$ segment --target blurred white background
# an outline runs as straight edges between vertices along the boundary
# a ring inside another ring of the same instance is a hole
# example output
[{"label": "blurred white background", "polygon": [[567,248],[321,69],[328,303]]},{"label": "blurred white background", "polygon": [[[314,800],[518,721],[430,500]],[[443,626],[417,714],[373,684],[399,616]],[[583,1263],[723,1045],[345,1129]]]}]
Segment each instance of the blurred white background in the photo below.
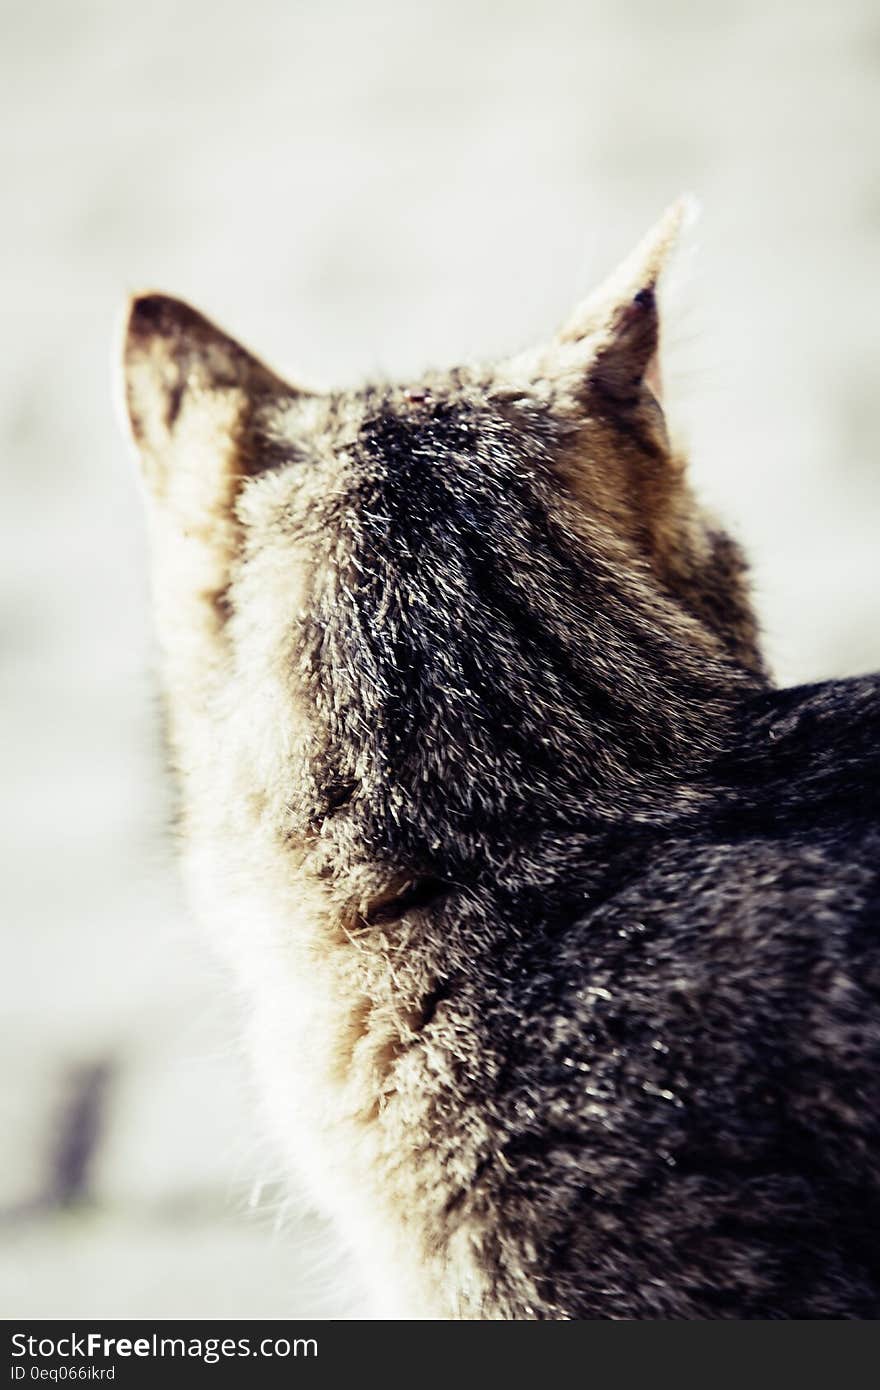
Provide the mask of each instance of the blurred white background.
[{"label": "blurred white background", "polygon": [[676,421],[690,440],[699,485],[751,551],[770,655],[781,682],[808,680],[880,667],[878,424],[880,12],[869,0],[735,0],[722,6],[690,0],[449,0],[445,3],[228,0],[3,1],[1,426],[5,475],[2,601],[5,968],[1,982],[2,1312],[7,1317],[346,1315],[357,1293],[332,1262],[320,1223],[293,1205],[284,1213],[236,1049],[233,1001],[185,915],[173,866],[136,477],[115,419],[109,363],[124,295],[132,288],[159,287],[193,300],[276,364],[330,385],[515,349],[552,327],[683,189],[696,191],[704,206],[686,315],[669,325]]}]

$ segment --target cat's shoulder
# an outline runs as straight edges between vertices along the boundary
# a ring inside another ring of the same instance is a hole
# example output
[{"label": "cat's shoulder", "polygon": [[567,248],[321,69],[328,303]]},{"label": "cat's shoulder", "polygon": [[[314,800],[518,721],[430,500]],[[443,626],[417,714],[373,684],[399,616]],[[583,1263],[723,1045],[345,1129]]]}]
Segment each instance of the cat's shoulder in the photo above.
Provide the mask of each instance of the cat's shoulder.
[{"label": "cat's shoulder", "polygon": [[763,692],[744,704],[736,742],[715,768],[720,802],[728,815],[740,808],[744,816],[764,806],[782,823],[793,818],[822,817],[823,809],[833,811],[839,824],[853,817],[880,818],[880,672],[862,676]]},{"label": "cat's shoulder", "polygon": [[870,735],[880,723],[880,671],[865,675],[764,691],[745,705],[745,730],[758,740],[763,733],[772,741],[784,740],[789,743],[806,739],[811,743],[822,743],[832,750],[841,744],[863,739],[870,741]]}]

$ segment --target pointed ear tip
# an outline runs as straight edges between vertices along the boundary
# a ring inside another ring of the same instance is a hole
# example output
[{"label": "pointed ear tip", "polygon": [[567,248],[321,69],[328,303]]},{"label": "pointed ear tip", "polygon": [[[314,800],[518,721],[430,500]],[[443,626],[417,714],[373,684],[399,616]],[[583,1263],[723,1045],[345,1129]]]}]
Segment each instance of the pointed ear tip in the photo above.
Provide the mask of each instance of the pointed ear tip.
[{"label": "pointed ear tip", "polygon": [[124,314],[124,339],[127,349],[154,340],[158,336],[168,336],[186,326],[193,326],[201,321],[201,316],[190,306],[180,299],[154,290],[134,292],[128,298]]},{"label": "pointed ear tip", "polygon": [[670,236],[677,236],[689,229],[698,221],[702,213],[702,203],[696,194],[690,191],[685,191],[667,208],[661,221],[668,225]]},{"label": "pointed ear tip", "polygon": [[144,367],[155,384],[157,367],[156,347],[164,342],[165,352],[175,355],[182,330],[200,321],[200,315],[182,301],[153,289],[130,293],[121,306],[118,322],[114,394],[127,432],[137,446],[144,440],[144,401],[145,379],[141,374]]},{"label": "pointed ear tip", "polygon": [[640,275],[651,288],[655,288],[668,266],[681,246],[686,234],[700,215],[700,201],[692,194],[686,192],[669,205],[635,252],[630,263],[638,266]]},{"label": "pointed ear tip", "polygon": [[682,194],[666,208],[648,239],[652,243],[661,261],[676,248],[700,218],[702,210],[700,201],[693,193],[687,192]]}]

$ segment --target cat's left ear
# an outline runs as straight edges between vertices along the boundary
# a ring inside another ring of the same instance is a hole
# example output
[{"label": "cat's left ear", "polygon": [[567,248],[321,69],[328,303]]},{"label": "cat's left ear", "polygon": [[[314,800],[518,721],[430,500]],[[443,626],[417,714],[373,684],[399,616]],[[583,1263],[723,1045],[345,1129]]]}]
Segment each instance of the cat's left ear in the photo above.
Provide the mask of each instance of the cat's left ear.
[{"label": "cat's left ear", "polygon": [[150,534],[154,549],[154,583],[160,633],[168,651],[175,650],[184,664],[193,661],[199,639],[208,640],[196,664],[206,662],[226,619],[225,595],[241,538],[235,503],[246,480],[267,467],[259,421],[301,394],[218,326],[184,302],[167,295],[148,293],[132,298],[125,321],[121,383],[130,436],[138,456],[145,485]]},{"label": "cat's left ear", "polygon": [[659,355],[660,335],[658,285],[679,241],[682,229],[692,214],[693,200],[683,198],[673,204],[621,265],[594,293],[581,303],[554,338],[539,351],[523,355],[508,365],[513,374],[527,375],[533,381],[544,380],[596,414],[624,415],[650,397],[660,400],[661,392]]},{"label": "cat's left ear", "polygon": [[293,395],[292,388],[228,334],[189,305],[168,295],[149,293],[135,296],[129,304],[123,343],[123,385],[125,410],[149,491],[173,510],[178,503],[191,513],[229,489],[228,485],[255,467],[246,445],[246,420],[255,405],[262,400]]}]

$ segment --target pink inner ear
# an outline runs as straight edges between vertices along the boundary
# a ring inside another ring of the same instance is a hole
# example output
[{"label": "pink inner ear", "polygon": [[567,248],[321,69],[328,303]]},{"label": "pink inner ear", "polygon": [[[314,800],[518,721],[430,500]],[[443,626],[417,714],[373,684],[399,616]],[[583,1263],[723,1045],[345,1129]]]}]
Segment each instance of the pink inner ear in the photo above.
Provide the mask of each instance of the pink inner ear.
[{"label": "pink inner ear", "polygon": [[662,403],[662,379],[659,354],[655,352],[649,361],[642,380],[658,401]]}]

